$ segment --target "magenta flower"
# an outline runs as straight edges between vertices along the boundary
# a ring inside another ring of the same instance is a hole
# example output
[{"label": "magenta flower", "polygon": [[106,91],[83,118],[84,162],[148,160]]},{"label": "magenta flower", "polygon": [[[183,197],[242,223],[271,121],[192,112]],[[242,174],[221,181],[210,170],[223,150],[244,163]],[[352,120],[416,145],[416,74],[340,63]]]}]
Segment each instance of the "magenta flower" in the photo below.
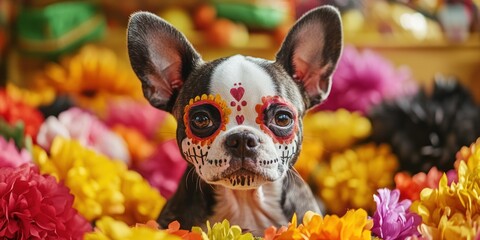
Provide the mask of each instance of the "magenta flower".
[{"label": "magenta flower", "polygon": [[162,195],[166,198],[170,198],[176,190],[183,174],[187,166],[187,162],[182,157],[178,148],[178,146],[175,140],[170,140],[159,144],[157,147],[155,152],[148,158],[140,163],[140,164],[136,170],[144,177],[148,180],[151,185],[159,190]]},{"label": "magenta flower", "polygon": [[396,189],[392,191],[386,188],[378,190],[379,195],[374,195],[374,200],[376,203],[377,208],[373,217],[374,225],[372,229],[372,233],[385,240],[389,240],[404,239],[413,236],[419,236],[420,234],[416,228],[421,224],[422,220],[420,216],[409,211],[411,200],[403,200],[399,203],[400,191]]},{"label": "magenta flower", "polygon": [[17,150],[17,149],[13,140],[8,140],[10,141],[5,140],[1,135],[0,137],[0,168],[7,167],[11,167],[15,168],[25,163],[29,163],[33,161],[32,160],[30,153],[25,149]]},{"label": "magenta flower", "polygon": [[110,126],[121,125],[136,129],[149,139],[153,139],[158,129],[162,124],[168,115],[169,113],[159,110],[146,103],[124,99],[125,100],[118,100],[109,102],[105,119],[106,124]]},{"label": "magenta flower", "polygon": [[315,110],[336,110],[342,108],[352,111],[358,111],[365,113],[374,105],[380,103],[382,100],[394,98],[415,92],[418,87],[413,80],[409,69],[405,67],[396,68],[392,63],[385,58],[371,50],[366,50],[359,52],[354,46],[346,46],[343,52],[334,75],[331,92],[326,101]]}]

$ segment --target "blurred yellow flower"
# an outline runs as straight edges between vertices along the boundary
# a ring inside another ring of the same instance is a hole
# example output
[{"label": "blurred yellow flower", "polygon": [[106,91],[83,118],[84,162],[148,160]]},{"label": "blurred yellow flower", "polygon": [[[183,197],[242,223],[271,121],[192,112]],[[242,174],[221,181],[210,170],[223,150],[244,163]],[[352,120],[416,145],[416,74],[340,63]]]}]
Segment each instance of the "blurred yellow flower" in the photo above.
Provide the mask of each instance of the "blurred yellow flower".
[{"label": "blurred yellow flower", "polygon": [[63,58],[59,64],[53,62],[46,66],[43,72],[36,75],[34,81],[46,82],[52,86],[60,93],[67,93],[73,97],[76,101],[77,105],[93,110],[97,113],[102,113],[106,106],[106,100],[118,96],[129,96],[138,99],[143,99],[140,82],[137,78],[126,60],[122,61],[113,50],[91,45],[87,45],[80,50],[77,54]]},{"label": "blurred yellow flower", "polygon": [[124,163],[118,161],[114,161],[105,156],[85,148],[75,141],[56,137],[52,144],[49,155],[42,149],[36,146],[34,149],[34,161],[39,167],[42,173],[47,173],[53,175],[59,180],[64,181],[65,185],[70,188],[72,193],[75,197],[74,206],[84,217],[91,221],[99,218],[103,216],[110,216],[120,219],[128,224],[133,224],[139,222],[145,222],[151,219],[156,219],[165,202],[157,190],[153,188],[137,173],[133,171],[129,171]]},{"label": "blurred yellow flower", "polygon": [[318,139],[312,139],[308,141],[305,141],[302,147],[300,154],[294,166],[300,175],[304,180],[308,181],[311,174],[318,165],[322,158],[323,154],[323,144],[322,140],[317,138]]},{"label": "blurred yellow flower", "polygon": [[[459,182],[448,185],[447,176],[444,174],[440,180],[438,189],[425,188],[421,193],[420,200],[413,203],[410,209],[421,216],[424,224],[422,234],[430,236],[434,239],[474,239],[478,232],[480,225],[480,170],[478,166],[469,165],[463,160],[458,163],[457,173]],[[473,162],[474,160],[478,162],[478,157],[469,158],[469,163]]]},{"label": "blurred yellow flower", "polygon": [[303,122],[304,126],[304,144],[308,144],[312,140],[319,139],[323,142],[324,148],[327,153],[344,150],[345,148],[349,147],[358,140],[367,137],[371,132],[371,124],[368,119],[357,112],[350,112],[344,109],[340,109],[336,111],[324,111],[308,114],[304,118]]},{"label": "blurred yellow flower", "polygon": [[180,240],[181,238],[177,236],[170,234],[165,231],[161,230],[157,230],[148,226],[144,225],[138,225],[134,227],[130,227],[123,222],[115,220],[110,217],[102,217],[100,220],[96,221],[96,227],[94,232],[86,234],[84,237],[85,240],[124,240],[137,239],[160,240]]},{"label": "blurred yellow flower", "polygon": [[295,214],[287,230],[274,238],[280,240],[292,240],[315,239],[320,240],[324,239],[326,240],[347,239],[354,240],[358,239],[369,240],[371,239],[371,229],[373,226],[373,221],[369,219],[366,211],[362,209],[350,210],[341,218],[335,215],[328,215],[324,217],[316,213],[310,211],[306,213],[301,224],[297,226],[297,220]]},{"label": "blurred yellow flower", "polygon": [[367,137],[371,131],[371,125],[368,119],[355,112],[350,112],[344,109],[334,111],[322,111],[306,115],[303,121],[304,125],[304,136],[302,150],[296,163],[295,167],[302,177],[308,181],[312,173],[325,156],[329,156],[334,152],[344,150],[360,139]]},{"label": "blurred yellow flower", "polygon": [[33,107],[38,107],[38,106],[51,104],[55,99],[56,95],[55,91],[52,87],[45,84],[35,84],[37,85],[42,85],[29,88],[23,88],[15,85],[11,83],[7,83],[6,90],[9,96],[18,101],[22,101],[29,105]]},{"label": "blurred yellow flower", "polygon": [[319,189],[318,194],[324,202],[329,212],[340,215],[345,213],[349,209],[363,208],[369,212],[373,212],[375,208],[375,204],[372,197],[379,188],[389,187],[393,186],[393,180],[394,174],[399,165],[396,157],[391,151],[388,145],[365,144],[345,151],[341,153],[334,153],[331,157],[328,162],[322,162],[313,175],[314,180]]}]

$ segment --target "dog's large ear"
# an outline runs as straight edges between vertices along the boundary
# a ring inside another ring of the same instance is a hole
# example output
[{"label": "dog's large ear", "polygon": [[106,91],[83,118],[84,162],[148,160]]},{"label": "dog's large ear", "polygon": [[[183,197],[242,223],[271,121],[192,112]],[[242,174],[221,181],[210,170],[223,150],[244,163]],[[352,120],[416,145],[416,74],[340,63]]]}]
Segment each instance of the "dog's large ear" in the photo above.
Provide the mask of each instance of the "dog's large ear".
[{"label": "dog's large ear", "polygon": [[332,75],[335,69],[342,50],[342,26],[339,13],[335,8],[328,6],[324,6],[310,11],[298,20],[287,35],[276,57],[276,62],[281,64],[297,83],[302,86],[306,93],[307,97],[306,106],[310,108],[326,99],[330,91],[332,79]]},{"label": "dog's large ear", "polygon": [[131,16],[128,24],[127,37],[128,53],[132,67],[138,78],[141,80],[143,92],[145,97],[153,106],[163,110],[171,112],[174,103],[180,89],[188,76],[195,67],[202,61],[200,56],[186,39],[184,35],[177,30],[171,25],[156,15],[146,12],[137,12]]}]

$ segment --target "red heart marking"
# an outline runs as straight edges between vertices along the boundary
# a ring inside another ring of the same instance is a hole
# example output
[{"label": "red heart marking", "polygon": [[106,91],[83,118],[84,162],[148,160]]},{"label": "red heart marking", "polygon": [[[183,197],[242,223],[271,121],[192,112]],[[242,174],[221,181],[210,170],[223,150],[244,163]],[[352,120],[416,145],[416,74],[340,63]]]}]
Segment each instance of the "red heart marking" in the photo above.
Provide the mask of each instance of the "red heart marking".
[{"label": "red heart marking", "polygon": [[234,100],[240,101],[242,98],[245,92],[245,91],[243,87],[239,87],[237,88],[232,88],[230,91],[231,95],[236,99]]},{"label": "red heart marking", "polygon": [[236,118],[236,120],[239,125],[243,123],[244,121],[244,116],[242,115],[237,115]]}]

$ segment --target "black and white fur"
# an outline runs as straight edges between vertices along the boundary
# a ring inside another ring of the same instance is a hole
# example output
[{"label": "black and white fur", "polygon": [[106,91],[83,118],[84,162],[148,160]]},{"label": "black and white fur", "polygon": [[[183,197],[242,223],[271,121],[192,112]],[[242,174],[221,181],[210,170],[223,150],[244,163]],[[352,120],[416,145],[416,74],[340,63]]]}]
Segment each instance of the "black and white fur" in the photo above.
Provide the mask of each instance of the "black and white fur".
[{"label": "black and white fur", "polygon": [[[300,219],[307,210],[320,211],[311,190],[296,173],[293,166],[299,154],[302,141],[302,117],[307,110],[324,100],[329,95],[332,74],[342,50],[342,37],[341,22],[338,11],[331,7],[321,7],[306,13],[290,30],[274,61],[237,55],[208,62],[204,61],[182,34],[161,18],[146,12],[139,12],[132,15],[128,27],[128,51],[133,69],[141,81],[144,94],[153,106],[171,113],[178,120],[177,141],[183,155],[189,165],[183,176],[177,191],[162,210],[158,221],[163,228],[176,219],[188,230],[192,225],[203,225],[208,220],[214,223],[228,218],[231,223],[260,235],[265,227],[286,225],[295,212]],[[208,104],[200,104],[185,111],[195,98],[204,94],[219,97],[231,111],[221,111]],[[265,98],[280,97],[285,104],[271,104],[263,110],[258,110]],[[211,137],[214,131],[215,137],[202,143],[197,140]],[[289,140],[283,141],[281,137],[289,135]],[[221,118],[221,112],[229,117]],[[191,129],[191,135],[187,135],[187,129]],[[240,86],[244,91],[238,93]]]}]

